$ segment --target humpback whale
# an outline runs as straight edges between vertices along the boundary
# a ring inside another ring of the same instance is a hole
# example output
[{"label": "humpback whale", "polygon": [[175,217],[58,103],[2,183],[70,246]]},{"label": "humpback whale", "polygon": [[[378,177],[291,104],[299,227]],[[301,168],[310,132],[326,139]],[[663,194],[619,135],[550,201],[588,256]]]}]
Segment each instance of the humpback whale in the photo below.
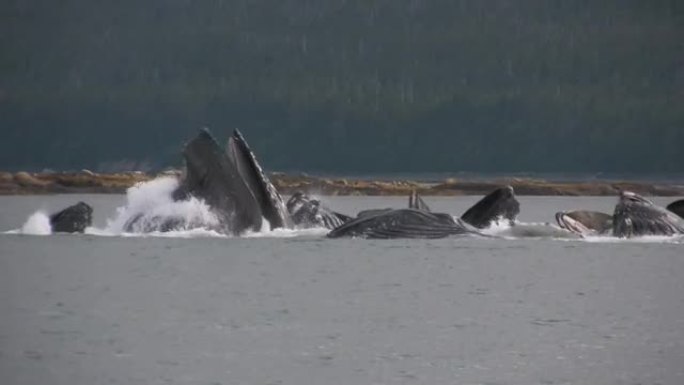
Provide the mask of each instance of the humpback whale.
[{"label": "humpback whale", "polygon": [[684,223],[681,218],[672,212],[665,209],[654,204],[650,201],[635,193],[627,191],[622,191],[613,215],[613,235],[621,238],[628,237],[648,235],[665,235],[684,234]]},{"label": "humpback whale", "polygon": [[68,207],[50,216],[49,221],[53,232],[74,233],[83,233],[86,227],[91,226],[92,222],[92,216],[93,210],[91,206],[83,202],[79,202],[76,204]]},{"label": "humpback whale", "polygon": [[555,218],[557,223],[562,228],[582,236],[595,235],[602,235],[611,233],[613,226],[613,215],[595,211],[589,211],[577,210],[575,211],[565,211],[556,213]]},{"label": "humpback whale", "polygon": [[477,228],[481,229],[489,227],[492,223],[502,219],[506,219],[513,223],[520,211],[520,205],[516,198],[512,186],[506,186],[501,188],[496,189],[484,197],[462,215],[461,219],[465,222]]},{"label": "humpback whale", "polygon": [[248,230],[259,231],[262,225],[262,211],[254,194],[241,175],[237,165],[230,159],[207,129],[202,129],[199,134],[186,145],[183,151],[186,169],[184,178],[178,188],[173,194],[174,200],[186,200],[190,195],[203,200],[211,207],[218,218],[224,232],[238,235]]},{"label": "humpback whale", "polygon": [[380,239],[401,238],[443,238],[450,235],[476,233],[474,229],[470,228],[460,220],[456,220],[449,214],[436,213],[415,209],[390,209],[364,215],[343,224],[327,234],[328,238],[351,237],[360,237]]},{"label": "humpback whale", "polygon": [[684,199],[670,203],[666,208],[668,209],[668,210],[678,215],[679,217],[684,218]]},{"label": "humpback whale", "polygon": [[356,218],[341,225],[327,234],[328,238],[336,238],[345,236],[387,239],[392,238],[443,238],[451,235],[468,234],[479,234],[478,229],[486,227],[496,220],[501,217],[514,221],[519,211],[519,204],[515,197],[512,187],[508,186],[495,190],[474,205],[460,219],[455,219],[449,214],[431,212],[423,200],[413,191],[409,197],[409,209],[386,209],[366,210],[359,213]]},{"label": "humpback whale", "polygon": [[292,222],[298,227],[303,228],[320,227],[324,227],[329,229],[333,229],[350,220],[349,216],[333,211],[324,205],[318,199],[314,199],[299,191],[294,193],[286,203],[286,207],[287,211],[291,217]]},{"label": "humpback whale", "polygon": [[[183,155],[185,162],[185,171],[179,185],[172,194],[174,201],[183,201],[193,197],[200,199],[208,205],[217,218],[219,223],[214,230],[238,236],[246,231],[259,231],[262,227],[262,218],[266,219],[272,229],[280,227],[292,227],[292,222],[281,197],[257,161],[256,157],[239,131],[235,129],[224,150],[206,128],[186,144],[183,150]],[[170,216],[164,217],[160,216],[146,217],[143,212],[132,217],[124,226],[124,231],[150,232],[194,228],[204,223],[190,223],[184,218]]]},{"label": "humpback whale", "polygon": [[264,172],[250,148],[241,133],[236,129],[228,142],[226,150],[229,158],[237,168],[240,175],[247,185],[257,201],[264,217],[269,222],[271,229],[283,227],[292,227],[292,223],[288,212],[279,193]]},{"label": "humpback whale", "polygon": [[606,235],[611,234],[616,237],[625,238],[648,235],[671,235],[684,233],[684,221],[675,214],[680,201],[674,202],[665,209],[654,204],[645,198],[635,193],[627,191],[621,191],[619,200],[615,207],[613,215],[592,211],[576,211],[556,213],[556,220],[560,227],[582,236],[593,235]]}]

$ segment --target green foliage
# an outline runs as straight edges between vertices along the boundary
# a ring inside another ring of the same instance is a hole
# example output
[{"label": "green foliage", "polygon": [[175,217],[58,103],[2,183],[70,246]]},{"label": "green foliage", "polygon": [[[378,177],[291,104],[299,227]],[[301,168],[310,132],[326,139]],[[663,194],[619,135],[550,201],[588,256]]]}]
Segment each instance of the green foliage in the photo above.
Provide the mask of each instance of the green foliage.
[{"label": "green foliage", "polygon": [[239,126],[268,169],[339,172],[436,171],[627,171],[650,172],[682,171],[680,145],[684,143],[684,74],[682,67],[684,8],[678,1],[605,1],[329,0],[190,0],[104,1],[92,0],[30,1],[11,0],[0,2],[0,168],[75,168],[160,167],[179,164],[181,143],[205,125],[221,136]]}]

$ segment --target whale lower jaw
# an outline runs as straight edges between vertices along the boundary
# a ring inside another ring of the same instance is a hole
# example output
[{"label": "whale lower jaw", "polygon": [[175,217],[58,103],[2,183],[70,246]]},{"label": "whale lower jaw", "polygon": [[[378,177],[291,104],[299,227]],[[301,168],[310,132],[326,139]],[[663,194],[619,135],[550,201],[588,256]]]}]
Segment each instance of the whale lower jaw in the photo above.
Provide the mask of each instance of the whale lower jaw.
[{"label": "whale lower jaw", "polygon": [[587,236],[597,234],[596,231],[589,228],[580,222],[571,217],[568,213],[564,212],[557,212],[555,218],[556,216],[556,221],[561,228],[582,236]]}]

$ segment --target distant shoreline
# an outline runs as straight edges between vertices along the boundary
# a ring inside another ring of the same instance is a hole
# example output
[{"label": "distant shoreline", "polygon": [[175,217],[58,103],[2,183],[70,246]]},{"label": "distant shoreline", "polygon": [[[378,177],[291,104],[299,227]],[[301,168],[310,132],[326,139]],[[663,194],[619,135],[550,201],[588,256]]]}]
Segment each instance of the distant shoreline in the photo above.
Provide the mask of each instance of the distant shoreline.
[{"label": "distant shoreline", "polygon": [[[449,178],[429,182],[406,179],[372,179],[364,177],[350,178],[311,176],[303,173],[295,174],[274,173],[270,174],[272,181],[281,194],[289,195],[297,191],[304,191],[315,194],[324,195],[397,196],[408,195],[413,189],[423,195],[444,196],[471,195],[481,195],[503,185],[512,185],[517,195],[576,196],[613,196],[620,190],[627,190],[650,196],[684,196],[684,183],[644,181],[582,180],[552,181],[544,179],[520,177],[466,178]],[[96,193],[122,194],[137,183],[146,181],[162,176],[180,176],[180,171],[172,170],[157,174],[138,172],[104,173],[93,173],[89,171],[75,172],[44,172],[38,173],[18,172],[14,173],[0,172],[0,195],[68,194],[73,193],[87,194]]]}]

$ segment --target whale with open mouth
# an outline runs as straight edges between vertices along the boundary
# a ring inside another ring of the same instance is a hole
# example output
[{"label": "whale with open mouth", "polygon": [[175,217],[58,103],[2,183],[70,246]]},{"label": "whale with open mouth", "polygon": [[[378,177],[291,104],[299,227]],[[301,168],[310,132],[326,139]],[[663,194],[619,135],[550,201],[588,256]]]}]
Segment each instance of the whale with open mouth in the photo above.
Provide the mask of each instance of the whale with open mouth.
[{"label": "whale with open mouth", "polygon": [[[264,218],[272,229],[283,227],[292,227],[291,218],[280,195],[264,172],[240,131],[235,130],[229,139],[226,148],[222,148],[207,129],[203,129],[184,146],[183,153],[185,164],[185,170],[177,188],[173,191],[172,196],[175,201],[183,201],[193,197],[201,200],[209,206],[218,220],[218,224],[212,224],[212,229],[227,234],[240,235],[247,231],[261,231]],[[144,212],[133,216],[124,226],[124,231],[137,232],[169,231],[204,226],[202,222],[188,223],[185,218],[172,216],[148,218]]]},{"label": "whale with open mouth", "polygon": [[669,236],[677,234],[684,234],[684,221],[674,213],[666,209],[656,205],[643,197],[635,193],[627,191],[622,191],[613,215],[613,235],[621,238],[648,235],[664,235]]},{"label": "whale with open mouth", "polygon": [[561,228],[583,236],[598,235],[606,235],[612,233],[613,221],[613,216],[602,212],[582,210],[577,210],[573,211],[569,211],[557,212],[555,216],[556,221]]},{"label": "whale with open mouth", "polygon": [[676,201],[664,208],[656,205],[652,202],[638,194],[628,191],[621,191],[619,200],[615,207],[613,215],[599,212],[582,210],[556,213],[556,221],[560,227],[582,236],[601,235],[611,235],[622,238],[652,235],[660,235],[669,236],[677,234],[684,234],[684,222],[681,217],[676,214],[678,209],[684,206],[684,201]]}]

